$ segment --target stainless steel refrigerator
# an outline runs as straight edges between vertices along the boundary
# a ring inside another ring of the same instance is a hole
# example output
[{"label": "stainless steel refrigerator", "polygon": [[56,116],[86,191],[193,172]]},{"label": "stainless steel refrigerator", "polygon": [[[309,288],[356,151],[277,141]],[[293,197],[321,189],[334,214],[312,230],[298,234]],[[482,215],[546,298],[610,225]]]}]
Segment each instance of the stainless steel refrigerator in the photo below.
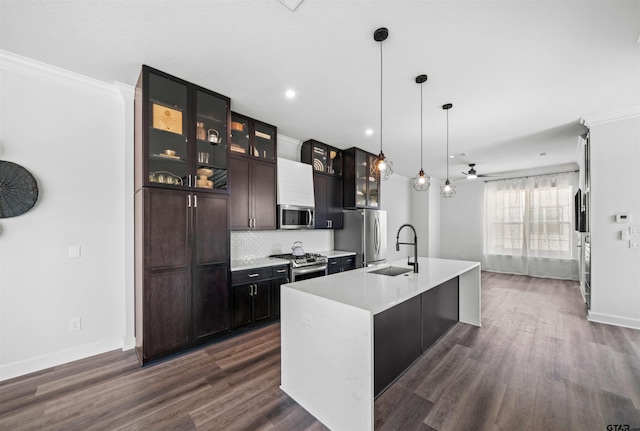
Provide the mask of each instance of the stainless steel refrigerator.
[{"label": "stainless steel refrigerator", "polygon": [[386,262],[387,254],[387,224],[386,211],[382,210],[366,209],[360,209],[356,210],[343,210],[343,229],[338,229],[334,230],[334,248],[339,250],[356,252],[356,267],[375,265]]}]

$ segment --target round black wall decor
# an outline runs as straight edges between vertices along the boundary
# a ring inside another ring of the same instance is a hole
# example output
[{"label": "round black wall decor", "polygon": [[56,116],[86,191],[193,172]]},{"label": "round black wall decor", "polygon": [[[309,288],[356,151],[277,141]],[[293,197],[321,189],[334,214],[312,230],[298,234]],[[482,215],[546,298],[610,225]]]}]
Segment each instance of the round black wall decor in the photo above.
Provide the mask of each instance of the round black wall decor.
[{"label": "round black wall decor", "polygon": [[36,180],[28,170],[17,164],[6,161],[0,161],[0,218],[6,218],[18,216],[28,211],[35,205],[38,195],[38,188]]}]

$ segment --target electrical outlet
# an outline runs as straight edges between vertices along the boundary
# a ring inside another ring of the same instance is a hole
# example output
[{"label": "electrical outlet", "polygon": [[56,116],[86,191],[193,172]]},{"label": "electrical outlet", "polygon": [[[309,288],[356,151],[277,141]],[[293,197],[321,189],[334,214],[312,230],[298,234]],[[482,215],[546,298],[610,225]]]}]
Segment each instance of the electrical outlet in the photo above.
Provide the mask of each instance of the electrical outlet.
[{"label": "electrical outlet", "polygon": [[630,240],[629,244],[630,248],[640,248],[640,240],[636,239],[632,240]]},{"label": "electrical outlet", "polygon": [[81,329],[81,319],[80,317],[77,317],[69,319],[69,331],[76,331]]},{"label": "electrical outlet", "polygon": [[630,227],[629,230],[631,235],[640,235],[640,227]]},{"label": "electrical outlet", "polygon": [[70,245],[68,250],[69,258],[80,258],[81,256],[81,247],[78,245]]}]

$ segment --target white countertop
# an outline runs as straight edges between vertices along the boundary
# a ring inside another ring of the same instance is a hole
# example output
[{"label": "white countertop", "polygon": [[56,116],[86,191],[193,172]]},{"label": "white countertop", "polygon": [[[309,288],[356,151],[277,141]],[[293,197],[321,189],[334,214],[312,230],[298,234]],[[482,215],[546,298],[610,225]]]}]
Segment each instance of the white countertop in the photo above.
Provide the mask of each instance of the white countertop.
[{"label": "white countertop", "polygon": [[[284,265],[289,264],[289,260],[284,259],[264,257],[262,258],[258,258],[235,260],[231,260],[231,271],[256,268],[270,266]],[[355,252],[334,250],[314,252],[329,258],[348,256],[351,255],[355,255]]]},{"label": "white countertop", "polygon": [[376,314],[407,300],[471,269],[481,265],[477,262],[419,257],[419,273],[409,272],[395,276],[372,274],[368,273],[386,266],[410,268],[405,260],[391,262],[387,264],[374,267],[363,268],[322,277],[291,283],[283,286],[359,308]]}]

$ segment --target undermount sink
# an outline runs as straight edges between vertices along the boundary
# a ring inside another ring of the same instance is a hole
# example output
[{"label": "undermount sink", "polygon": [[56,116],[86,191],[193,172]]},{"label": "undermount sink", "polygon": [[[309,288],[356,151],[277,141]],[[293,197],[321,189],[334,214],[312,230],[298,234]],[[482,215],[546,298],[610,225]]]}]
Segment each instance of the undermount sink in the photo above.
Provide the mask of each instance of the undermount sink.
[{"label": "undermount sink", "polygon": [[392,276],[396,276],[405,273],[413,271],[413,269],[411,268],[407,268],[395,267],[391,266],[389,267],[385,267],[377,270],[371,271],[369,271],[369,273],[382,275]]}]

